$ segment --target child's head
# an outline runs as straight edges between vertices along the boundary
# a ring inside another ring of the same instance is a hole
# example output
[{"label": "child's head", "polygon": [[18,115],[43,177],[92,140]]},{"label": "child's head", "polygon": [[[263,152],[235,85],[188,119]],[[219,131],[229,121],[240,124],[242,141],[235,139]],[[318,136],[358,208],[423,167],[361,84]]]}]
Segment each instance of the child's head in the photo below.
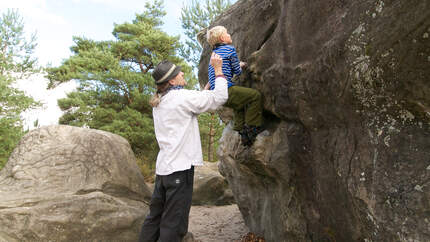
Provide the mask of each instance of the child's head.
[{"label": "child's head", "polygon": [[231,37],[228,33],[226,28],[222,26],[216,26],[207,31],[207,40],[210,45],[213,46],[220,43],[231,44],[232,42]]}]

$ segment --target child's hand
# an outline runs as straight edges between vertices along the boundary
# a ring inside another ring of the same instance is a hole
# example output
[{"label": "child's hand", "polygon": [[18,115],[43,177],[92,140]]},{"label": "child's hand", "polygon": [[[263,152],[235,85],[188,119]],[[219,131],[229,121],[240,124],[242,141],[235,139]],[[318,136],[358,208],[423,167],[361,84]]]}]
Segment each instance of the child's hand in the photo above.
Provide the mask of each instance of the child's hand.
[{"label": "child's hand", "polygon": [[245,62],[240,61],[240,67],[242,68],[246,68],[247,67],[247,63]]}]

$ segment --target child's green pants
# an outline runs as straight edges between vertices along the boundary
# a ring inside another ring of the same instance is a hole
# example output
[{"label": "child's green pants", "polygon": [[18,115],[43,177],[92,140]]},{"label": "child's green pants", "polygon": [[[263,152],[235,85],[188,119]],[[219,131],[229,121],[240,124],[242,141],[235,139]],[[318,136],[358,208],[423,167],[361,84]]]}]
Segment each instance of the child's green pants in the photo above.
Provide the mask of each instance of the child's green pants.
[{"label": "child's green pants", "polygon": [[239,131],[243,130],[244,124],[250,126],[261,126],[263,121],[262,110],[262,98],[260,92],[254,89],[240,86],[232,86],[228,88],[228,99],[224,106],[234,109],[234,130]]}]

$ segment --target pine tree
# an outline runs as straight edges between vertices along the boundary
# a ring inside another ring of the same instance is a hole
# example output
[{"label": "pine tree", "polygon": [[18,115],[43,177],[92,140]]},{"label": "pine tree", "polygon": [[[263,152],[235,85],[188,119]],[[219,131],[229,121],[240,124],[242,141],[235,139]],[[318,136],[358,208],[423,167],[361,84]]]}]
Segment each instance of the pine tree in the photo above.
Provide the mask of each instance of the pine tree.
[{"label": "pine tree", "polygon": [[73,55],[63,62],[61,66],[48,69],[49,87],[54,87],[60,83],[73,80],[77,80],[79,84],[77,91],[71,93],[65,98],[58,101],[59,106],[65,113],[60,119],[60,124],[65,124],[104,130],[118,134],[126,138],[129,142],[135,154],[146,162],[154,162],[158,149],[153,129],[152,110],[148,102],[155,89],[154,81],[150,73],[161,60],[168,60],[180,66],[188,79],[191,74],[191,68],[175,53],[180,47],[179,36],[170,36],[160,29],[162,23],[161,19],[165,14],[162,1],[156,0],[152,3],[147,3],[144,12],[136,15],[134,21],[115,25],[112,33],[115,39],[111,41],[96,41],[80,37],[74,37],[75,45],[71,47]]},{"label": "pine tree", "polygon": [[197,34],[201,31],[208,27],[215,19],[218,16],[229,7],[231,6],[231,0],[205,0],[203,5],[200,0],[191,0],[191,3],[181,9],[181,17],[182,27],[185,31],[187,38],[185,41],[185,46],[181,50],[181,55],[188,61],[192,63],[193,67],[197,69],[199,64],[200,56],[202,49],[197,39]]},{"label": "pine tree", "polygon": [[216,113],[210,112],[205,112],[207,113],[200,114],[198,119],[199,121],[199,125],[204,158],[207,161],[211,162],[215,161],[216,155],[216,151],[218,147],[218,140],[221,138],[222,132],[225,126],[221,121]]},{"label": "pine tree", "polygon": [[4,166],[10,154],[24,133],[23,126],[23,121],[20,116],[21,113],[31,108],[40,105],[30,97],[25,95],[25,93],[13,87],[17,80],[26,78],[35,73],[41,71],[37,66],[37,59],[32,55],[36,46],[35,42],[36,38],[34,34],[28,41],[25,37],[23,21],[19,14],[16,10],[12,10],[8,9],[0,18],[0,169]]}]

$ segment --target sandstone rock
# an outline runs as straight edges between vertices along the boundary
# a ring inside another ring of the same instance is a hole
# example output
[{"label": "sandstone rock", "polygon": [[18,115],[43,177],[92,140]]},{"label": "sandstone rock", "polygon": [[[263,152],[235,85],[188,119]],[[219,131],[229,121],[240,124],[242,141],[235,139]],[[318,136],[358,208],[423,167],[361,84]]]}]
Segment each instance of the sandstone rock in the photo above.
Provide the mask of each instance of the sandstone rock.
[{"label": "sandstone rock", "polygon": [[187,233],[182,240],[182,242],[194,242],[195,240],[193,234],[191,232],[187,232]]},{"label": "sandstone rock", "polygon": [[106,132],[68,126],[50,126],[31,131],[25,135],[11,156],[7,164],[0,172],[0,241],[135,241],[138,236],[141,225],[148,211],[149,190],[146,186],[128,142],[122,137]]},{"label": "sandstone rock", "polygon": [[[234,197],[232,192],[228,185],[227,180],[219,173],[218,166],[219,162],[204,162],[204,166],[195,166],[194,183],[193,192],[192,205],[212,205],[219,206],[233,204],[235,203]],[[154,183],[147,183],[147,185],[152,192],[154,188]]]},{"label": "sandstone rock", "polygon": [[[221,161],[220,169],[229,182],[239,207],[250,230],[268,241],[430,241],[430,173],[429,169],[430,145],[430,37],[430,6],[428,1],[411,0],[387,1],[361,1],[347,0],[309,1],[251,0],[237,2],[211,25],[225,25],[231,34],[240,59],[248,63],[248,69],[241,75],[240,84],[260,90],[264,96],[265,122],[268,132],[259,136],[254,146],[249,149],[242,148],[237,133],[228,128],[224,132],[218,155]],[[211,50],[206,43],[200,63],[199,79],[204,85],[207,79],[207,67]]]},{"label": "sandstone rock", "polygon": [[219,162],[213,163],[205,162],[204,166],[199,166],[195,167],[194,183],[192,205],[226,205],[235,203],[233,195],[231,189],[229,188],[225,178],[222,176],[218,170],[218,166]]}]

